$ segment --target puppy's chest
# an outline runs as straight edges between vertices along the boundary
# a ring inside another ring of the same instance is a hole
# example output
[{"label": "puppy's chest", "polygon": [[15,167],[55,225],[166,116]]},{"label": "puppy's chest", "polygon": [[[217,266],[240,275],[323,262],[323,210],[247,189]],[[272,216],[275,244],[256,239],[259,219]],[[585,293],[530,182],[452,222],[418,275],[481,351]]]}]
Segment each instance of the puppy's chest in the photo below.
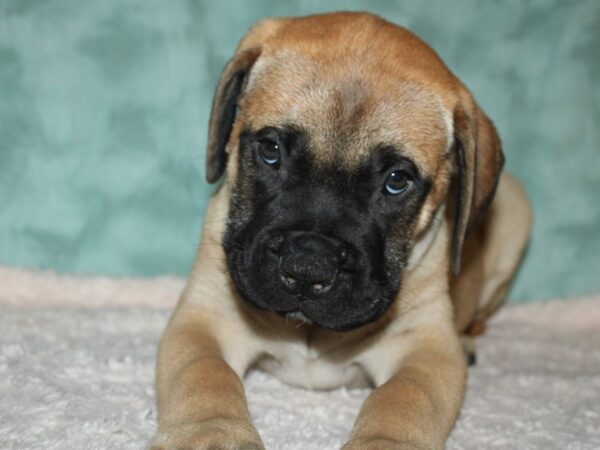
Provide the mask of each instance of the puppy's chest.
[{"label": "puppy's chest", "polygon": [[293,385],[311,389],[328,389],[345,386],[346,387],[357,388],[369,386],[369,380],[361,367],[353,362],[351,355],[340,353],[322,355],[318,350],[303,344],[297,344],[275,345],[269,352],[270,356],[266,357],[259,362],[259,368],[274,375],[286,383]]}]

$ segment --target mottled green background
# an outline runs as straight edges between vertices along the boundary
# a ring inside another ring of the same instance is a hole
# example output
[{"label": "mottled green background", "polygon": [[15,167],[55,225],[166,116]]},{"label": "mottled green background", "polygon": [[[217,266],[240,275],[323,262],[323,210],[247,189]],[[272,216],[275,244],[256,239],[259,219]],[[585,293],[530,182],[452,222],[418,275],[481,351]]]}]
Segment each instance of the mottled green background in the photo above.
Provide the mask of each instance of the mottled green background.
[{"label": "mottled green background", "polygon": [[412,29],[433,46],[469,87],[499,128],[508,159],[508,167],[525,182],[534,204],[537,219],[528,255],[511,296],[516,301],[600,291],[600,1],[447,1],[299,1],[255,0],[251,1],[69,0],[0,0],[0,263],[70,272],[121,275],[186,274],[197,246],[203,210],[212,189],[203,179],[204,148],[211,95],[221,68],[250,23],[264,16],[301,14],[341,9],[373,11]]}]

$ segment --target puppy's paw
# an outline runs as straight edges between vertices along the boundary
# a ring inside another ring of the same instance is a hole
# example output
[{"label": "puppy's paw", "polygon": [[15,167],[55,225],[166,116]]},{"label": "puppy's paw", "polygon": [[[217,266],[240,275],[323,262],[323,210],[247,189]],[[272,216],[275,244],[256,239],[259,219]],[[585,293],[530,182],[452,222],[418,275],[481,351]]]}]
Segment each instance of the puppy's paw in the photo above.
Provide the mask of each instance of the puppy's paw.
[{"label": "puppy's paw", "polygon": [[161,428],[150,446],[150,450],[264,450],[264,446],[258,434],[252,425],[244,420],[225,418],[214,418],[198,423],[174,425]]},{"label": "puppy's paw", "polygon": [[377,437],[371,437],[367,438],[357,438],[350,441],[343,446],[341,450],[431,450],[416,444],[397,441],[385,438]]}]

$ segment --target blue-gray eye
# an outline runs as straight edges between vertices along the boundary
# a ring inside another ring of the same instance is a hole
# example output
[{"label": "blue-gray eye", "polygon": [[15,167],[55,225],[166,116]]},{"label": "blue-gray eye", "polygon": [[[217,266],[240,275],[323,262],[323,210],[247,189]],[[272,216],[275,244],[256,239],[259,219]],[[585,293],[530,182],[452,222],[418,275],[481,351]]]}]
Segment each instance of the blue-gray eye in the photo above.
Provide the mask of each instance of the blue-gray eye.
[{"label": "blue-gray eye", "polygon": [[410,176],[406,171],[402,170],[396,170],[389,175],[384,185],[384,193],[391,195],[397,195],[401,194],[407,190],[410,186],[412,180]]},{"label": "blue-gray eye", "polygon": [[280,147],[278,143],[270,139],[261,139],[259,142],[259,146],[258,151],[261,158],[267,165],[274,166],[279,161],[281,156],[281,152]]}]

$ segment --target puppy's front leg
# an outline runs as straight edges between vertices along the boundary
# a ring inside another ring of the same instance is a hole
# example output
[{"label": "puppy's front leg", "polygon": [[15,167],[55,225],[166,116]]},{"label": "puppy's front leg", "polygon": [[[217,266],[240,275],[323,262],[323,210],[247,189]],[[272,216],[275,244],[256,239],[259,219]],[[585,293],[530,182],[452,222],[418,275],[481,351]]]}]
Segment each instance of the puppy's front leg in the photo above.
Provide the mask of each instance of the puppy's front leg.
[{"label": "puppy's front leg", "polygon": [[223,450],[259,450],[264,448],[261,439],[252,425],[245,398],[242,381],[223,358],[217,340],[209,328],[215,319],[184,304],[175,313],[161,340],[157,364],[158,432],[151,446],[151,450],[192,450],[216,449]]},{"label": "puppy's front leg", "polygon": [[402,366],[390,379],[375,390],[366,400],[357,419],[350,441],[344,446],[342,450],[435,450],[444,448],[444,444],[458,414],[462,401],[466,378],[466,364],[456,335],[451,330],[441,335],[438,330],[430,330],[431,336],[415,342],[407,356],[403,360]]}]

